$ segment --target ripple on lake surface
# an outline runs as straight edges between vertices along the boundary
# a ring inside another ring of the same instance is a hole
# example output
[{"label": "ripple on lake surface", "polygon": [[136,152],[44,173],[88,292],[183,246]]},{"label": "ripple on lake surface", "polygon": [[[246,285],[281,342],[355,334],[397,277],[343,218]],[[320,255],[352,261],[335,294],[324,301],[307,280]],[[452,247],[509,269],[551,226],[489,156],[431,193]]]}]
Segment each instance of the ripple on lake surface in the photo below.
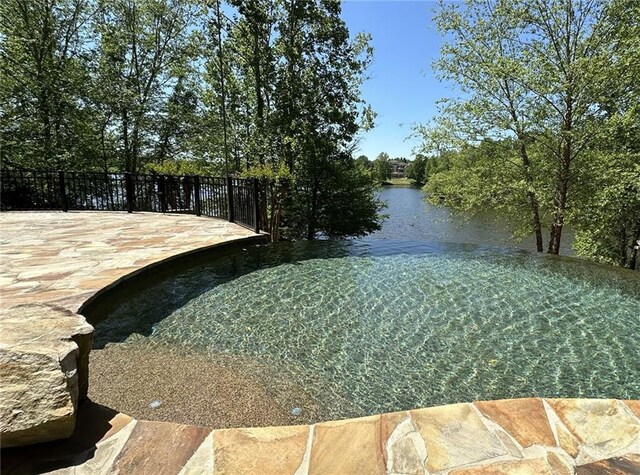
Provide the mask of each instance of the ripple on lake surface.
[{"label": "ripple on lake surface", "polygon": [[124,299],[96,329],[98,344],[125,340],[132,345],[173,345],[202,353],[250,356],[300,383],[337,418],[464,401],[532,396],[575,397],[640,398],[640,280],[638,273],[562,258],[468,246],[403,242],[390,243],[318,242],[258,246],[180,270]]}]

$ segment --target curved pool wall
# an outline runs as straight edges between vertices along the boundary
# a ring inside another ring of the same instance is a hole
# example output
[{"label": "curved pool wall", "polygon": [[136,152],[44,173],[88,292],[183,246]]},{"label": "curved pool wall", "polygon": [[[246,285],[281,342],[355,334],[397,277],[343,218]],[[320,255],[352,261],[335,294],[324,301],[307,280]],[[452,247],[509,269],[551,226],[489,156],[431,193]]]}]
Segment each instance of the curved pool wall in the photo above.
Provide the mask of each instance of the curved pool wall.
[{"label": "curved pool wall", "polygon": [[234,254],[250,246],[265,245],[268,241],[267,236],[260,234],[226,242],[218,243],[175,254],[142,267],[115,280],[95,293],[80,306],[77,312],[85,317],[89,323],[94,324],[108,317],[117,302],[121,302],[130,298],[142,289],[155,285],[156,282],[165,280],[183,270],[188,269],[203,262],[208,262]]},{"label": "curved pool wall", "polygon": [[120,295],[110,293],[109,319],[95,319],[97,347],[110,342],[124,342],[144,348],[171,346],[203,354],[227,354],[260,359],[310,390],[321,404],[330,408],[335,419],[466,401],[536,396],[551,397],[591,397],[640,398],[640,329],[640,278],[637,273],[573,259],[467,245],[415,242],[324,242],[245,245],[232,252],[201,254],[197,261],[184,262],[121,289]]}]

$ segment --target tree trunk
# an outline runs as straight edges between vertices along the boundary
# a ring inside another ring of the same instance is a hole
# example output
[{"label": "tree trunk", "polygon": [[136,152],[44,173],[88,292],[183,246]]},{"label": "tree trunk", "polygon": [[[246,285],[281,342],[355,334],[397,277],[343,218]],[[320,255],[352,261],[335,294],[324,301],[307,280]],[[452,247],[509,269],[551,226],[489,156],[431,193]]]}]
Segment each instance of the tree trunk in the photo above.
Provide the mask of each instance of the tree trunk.
[{"label": "tree trunk", "polygon": [[[249,118],[251,117],[248,100],[245,103],[245,108],[244,115],[246,116],[245,125],[245,143],[250,143],[251,135],[251,126]],[[245,153],[245,166],[248,171],[251,165],[250,157],[251,153]]]},{"label": "tree trunk", "polygon": [[101,150],[104,173],[108,173],[108,160],[106,150],[106,143],[105,139],[106,129],[108,124],[106,120],[101,123],[100,134]]},{"label": "tree trunk", "polygon": [[131,147],[132,150],[131,157],[132,172],[137,174],[138,168],[139,142],[139,128],[138,121],[136,118],[134,121],[132,134]]},{"label": "tree trunk", "polygon": [[128,130],[129,124],[128,110],[124,109],[122,112],[123,143],[124,150],[125,166],[125,171],[131,173],[133,172],[129,144],[129,134]]},{"label": "tree trunk", "polygon": [[308,226],[307,235],[307,240],[312,240],[315,238],[317,219],[318,192],[318,185],[317,180],[314,180],[313,188],[312,189],[311,206]]},{"label": "tree trunk", "polygon": [[[53,128],[54,132],[52,140],[53,140],[53,151],[55,159],[56,167],[59,170],[64,168],[65,164],[62,163],[61,156],[60,152],[62,147],[61,140],[62,116],[60,115],[64,113],[63,108],[59,100],[54,99],[54,108],[53,121],[54,123]],[[76,165],[74,162],[74,166]]]},{"label": "tree trunk", "polygon": [[[573,126],[573,112],[574,100],[571,88],[568,88],[565,103],[566,110],[562,126],[562,146],[556,191],[554,198],[554,214],[549,244],[548,249],[548,253],[559,255],[560,246],[568,193],[570,168],[572,157],[572,139],[571,135]],[[566,81],[570,84],[573,84],[573,76],[569,76]],[[569,57],[569,50],[567,50],[567,57]]]},{"label": "tree trunk", "polygon": [[[54,150],[52,140],[52,107],[51,100],[52,92],[50,84],[52,72],[52,63],[54,55],[53,46],[51,22],[52,5],[47,2],[43,4],[42,19],[42,28],[40,40],[38,45],[34,47],[34,58],[36,65],[36,79],[40,87],[38,101],[43,130],[43,138],[42,136],[44,159],[47,167],[54,167],[58,164],[53,163]],[[25,11],[26,17],[26,7],[24,7]]]},{"label": "tree trunk", "polygon": [[519,151],[524,170],[524,175],[525,181],[529,189],[527,192],[527,196],[531,207],[532,219],[532,224],[536,238],[536,244],[537,252],[543,252],[543,240],[542,229],[539,211],[539,204],[536,196],[533,190],[533,179],[530,166],[530,161],[523,138],[519,138]]},{"label": "tree trunk", "polygon": [[638,219],[636,228],[635,232],[632,236],[632,240],[631,247],[632,251],[631,256],[629,263],[629,268],[632,270],[636,270],[638,262],[638,249],[640,246],[640,219]]},{"label": "tree trunk", "polygon": [[533,192],[528,192],[529,199],[532,210],[532,221],[536,238],[536,244],[537,252],[543,252],[543,240],[542,229],[539,212],[539,204]]},{"label": "tree trunk", "polygon": [[[531,171],[531,164],[525,143],[526,135],[522,127],[513,99],[509,82],[505,80],[504,85],[504,89],[507,93],[509,104],[509,111],[517,137],[518,143],[518,150],[523,167],[525,181],[528,189],[527,194],[531,209],[532,226],[535,234],[537,252],[543,252],[543,239],[538,200],[533,189],[533,177]],[[426,174],[426,166],[425,168],[425,176]]]},{"label": "tree trunk", "polygon": [[52,131],[49,98],[48,91],[44,88],[43,88],[41,100],[41,115],[43,127],[43,139],[44,157],[47,167],[53,167],[53,162]]},{"label": "tree trunk", "polygon": [[569,172],[571,160],[571,140],[567,138],[563,145],[561,165],[558,176],[558,181],[556,191],[554,198],[554,214],[551,229],[550,239],[548,247],[548,253],[553,254],[559,254],[562,233],[564,221],[564,217],[567,201],[569,177]]},{"label": "tree trunk", "polygon": [[[253,37],[254,57],[255,89],[257,104],[256,111],[257,115],[258,137],[262,138],[264,133],[264,100],[262,94],[262,83],[260,63],[259,39],[257,30],[258,26],[256,24]],[[262,146],[259,147],[259,164],[264,164],[264,154],[262,150]],[[260,145],[262,145],[262,141],[260,141]]]}]

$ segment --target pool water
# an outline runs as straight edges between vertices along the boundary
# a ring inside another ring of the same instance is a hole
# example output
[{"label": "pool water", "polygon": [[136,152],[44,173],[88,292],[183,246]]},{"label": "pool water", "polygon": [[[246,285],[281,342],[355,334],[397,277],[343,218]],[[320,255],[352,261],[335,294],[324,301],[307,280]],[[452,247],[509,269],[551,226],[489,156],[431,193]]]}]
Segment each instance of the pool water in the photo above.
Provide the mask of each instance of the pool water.
[{"label": "pool water", "polygon": [[234,355],[255,360],[302,385],[335,419],[464,401],[534,396],[575,397],[640,398],[640,273],[564,258],[468,245],[393,241],[324,241],[252,246],[173,270],[115,300],[106,318],[96,324],[97,345],[115,342],[144,347],[171,346],[206,355]]}]

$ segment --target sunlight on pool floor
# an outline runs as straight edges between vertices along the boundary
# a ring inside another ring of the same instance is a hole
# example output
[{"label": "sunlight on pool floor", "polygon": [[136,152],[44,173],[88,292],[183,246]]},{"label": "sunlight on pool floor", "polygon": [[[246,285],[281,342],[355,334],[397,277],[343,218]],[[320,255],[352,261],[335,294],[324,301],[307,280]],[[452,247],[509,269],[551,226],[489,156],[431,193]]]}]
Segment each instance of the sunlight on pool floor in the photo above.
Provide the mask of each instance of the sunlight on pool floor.
[{"label": "sunlight on pool floor", "polygon": [[[503,252],[466,246],[447,247],[403,243],[398,254],[374,244],[350,243],[347,248],[321,243],[260,247],[222,261],[212,261],[172,276],[122,302],[105,322],[97,325],[97,335],[107,341],[119,341],[114,335],[128,335],[127,346],[141,349],[170,346],[210,358],[220,354],[253,359],[309,393],[317,406],[333,419],[465,401],[533,396],[640,398],[640,281],[635,274],[568,259],[543,258],[520,252]],[[175,296],[191,292],[189,300],[176,305]],[[171,308],[165,317],[161,308]]]}]

